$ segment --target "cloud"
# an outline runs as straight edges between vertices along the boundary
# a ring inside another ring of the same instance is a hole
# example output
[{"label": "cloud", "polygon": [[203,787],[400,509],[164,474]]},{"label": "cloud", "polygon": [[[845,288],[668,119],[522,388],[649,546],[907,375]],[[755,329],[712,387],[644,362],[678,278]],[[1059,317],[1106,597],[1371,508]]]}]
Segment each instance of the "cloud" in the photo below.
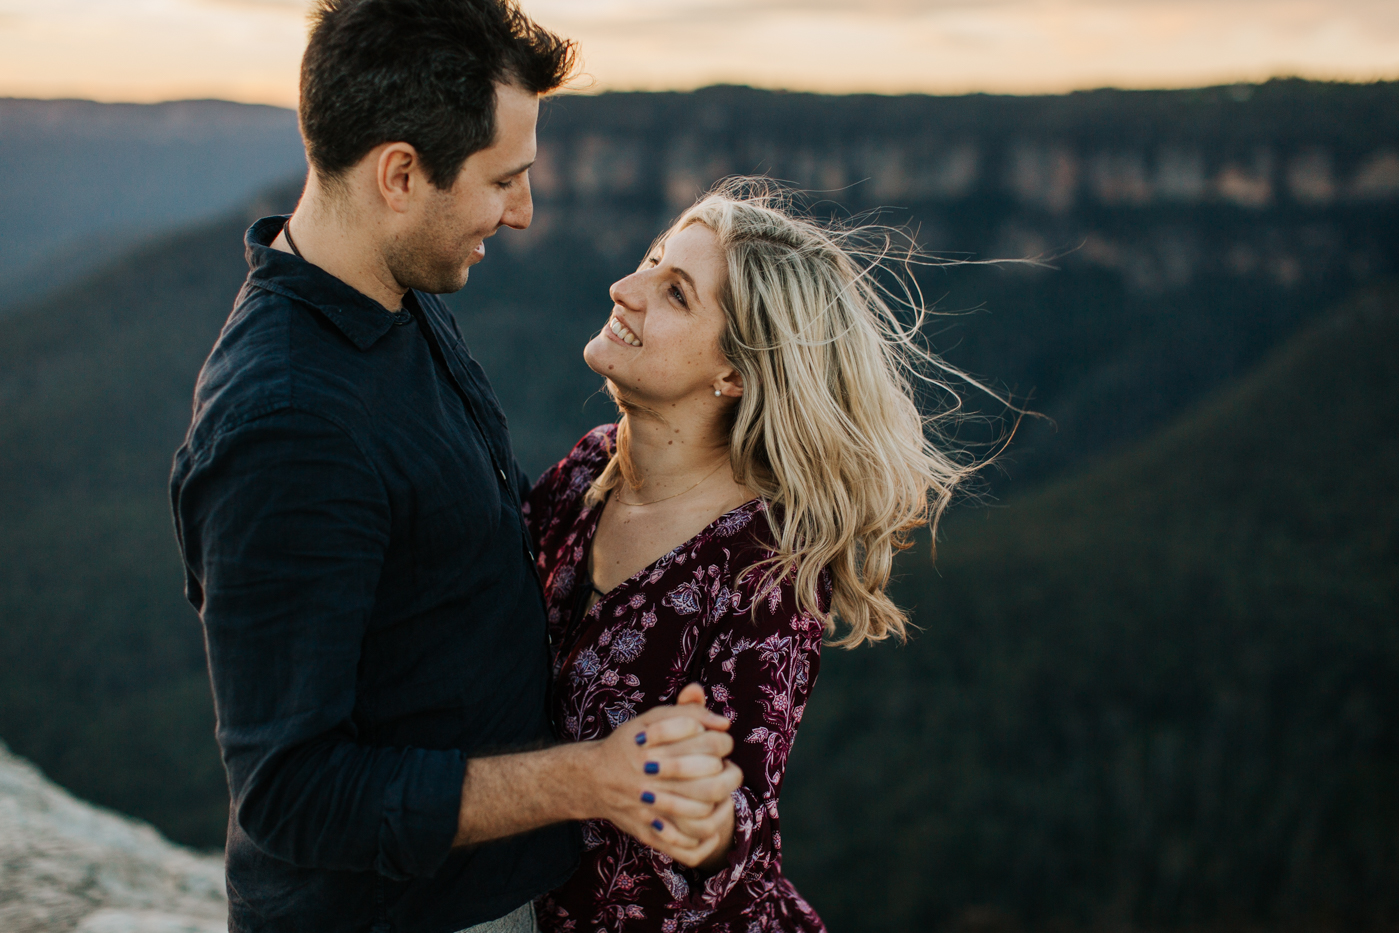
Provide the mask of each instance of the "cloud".
[{"label": "cloud", "polygon": [[219,6],[262,8],[270,8],[299,13],[304,13],[310,10],[313,0],[196,0],[199,2]]},{"label": "cloud", "polygon": [[866,0],[858,4],[830,0],[694,0],[672,4],[648,4],[627,0],[526,0],[526,10],[580,40],[588,67],[603,88],[689,87],[721,80],[822,91],[1057,91],[1096,86],[1187,86],[1296,73],[1315,77],[1365,79],[1399,75],[1399,3],[1362,0],[1324,3],[1313,0],[988,0]]},{"label": "cloud", "polygon": [[[799,0],[522,0],[524,9],[542,23],[579,40],[594,90],[688,88],[719,82],[834,92],[1046,92],[1098,86],[1175,87],[1267,78],[1279,74],[1363,80],[1399,76],[1399,4],[1389,0]],[[142,100],[206,95],[293,105],[310,0],[0,0],[0,58],[0,94]]]}]

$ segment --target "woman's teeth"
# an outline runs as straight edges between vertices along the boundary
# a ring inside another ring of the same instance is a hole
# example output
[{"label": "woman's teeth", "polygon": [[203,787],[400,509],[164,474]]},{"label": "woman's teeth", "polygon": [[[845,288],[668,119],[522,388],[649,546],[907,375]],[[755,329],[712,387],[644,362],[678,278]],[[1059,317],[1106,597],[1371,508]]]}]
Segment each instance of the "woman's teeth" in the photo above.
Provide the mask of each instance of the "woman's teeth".
[{"label": "woman's teeth", "polygon": [[609,323],[610,330],[617,336],[625,342],[635,347],[643,346],[641,340],[617,318],[613,316]]}]

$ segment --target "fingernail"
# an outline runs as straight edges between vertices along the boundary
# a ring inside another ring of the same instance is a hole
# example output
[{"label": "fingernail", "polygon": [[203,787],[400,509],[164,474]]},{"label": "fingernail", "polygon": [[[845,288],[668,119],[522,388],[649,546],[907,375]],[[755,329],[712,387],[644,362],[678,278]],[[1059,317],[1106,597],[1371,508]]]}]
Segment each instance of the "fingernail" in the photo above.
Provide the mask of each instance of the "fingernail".
[{"label": "fingernail", "polygon": [[653,804],[656,799],[655,795],[650,791],[646,791],[641,794],[642,803]]},{"label": "fingernail", "polygon": [[657,819],[652,821],[651,825],[657,832],[663,831],[664,825],[661,820]]},{"label": "fingernail", "polygon": [[644,731],[639,733],[635,737],[635,741],[638,746],[646,744],[647,738],[646,733]]},{"label": "fingernail", "polygon": [[649,775],[654,775],[659,773],[660,767],[657,762],[652,761],[650,762],[646,762],[644,768],[645,773]]}]

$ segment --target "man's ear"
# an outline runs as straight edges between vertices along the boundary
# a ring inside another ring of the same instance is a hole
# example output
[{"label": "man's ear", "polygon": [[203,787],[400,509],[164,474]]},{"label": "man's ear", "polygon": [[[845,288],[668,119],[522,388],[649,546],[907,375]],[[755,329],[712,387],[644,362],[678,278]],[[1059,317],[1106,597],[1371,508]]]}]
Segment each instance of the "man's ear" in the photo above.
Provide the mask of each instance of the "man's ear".
[{"label": "man's ear", "polygon": [[374,162],[376,187],[379,195],[390,209],[398,213],[405,213],[428,180],[423,169],[422,162],[413,146],[404,142],[392,142],[378,147],[377,157]]}]

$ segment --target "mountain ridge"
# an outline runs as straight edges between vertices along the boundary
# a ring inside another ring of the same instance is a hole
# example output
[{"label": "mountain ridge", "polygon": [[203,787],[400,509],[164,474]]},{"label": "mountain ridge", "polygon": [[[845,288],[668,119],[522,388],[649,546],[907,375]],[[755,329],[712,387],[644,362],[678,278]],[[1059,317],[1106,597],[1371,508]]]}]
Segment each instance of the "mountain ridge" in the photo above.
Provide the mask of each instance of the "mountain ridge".
[{"label": "mountain ridge", "polygon": [[33,302],[117,258],[146,237],[214,218],[254,197],[262,189],[305,171],[305,161],[294,112],[282,108],[208,100],[142,104],[108,104],[89,101],[0,98],[0,170],[26,182],[0,188],[0,207],[9,222],[0,232],[0,316],[26,301]]}]

